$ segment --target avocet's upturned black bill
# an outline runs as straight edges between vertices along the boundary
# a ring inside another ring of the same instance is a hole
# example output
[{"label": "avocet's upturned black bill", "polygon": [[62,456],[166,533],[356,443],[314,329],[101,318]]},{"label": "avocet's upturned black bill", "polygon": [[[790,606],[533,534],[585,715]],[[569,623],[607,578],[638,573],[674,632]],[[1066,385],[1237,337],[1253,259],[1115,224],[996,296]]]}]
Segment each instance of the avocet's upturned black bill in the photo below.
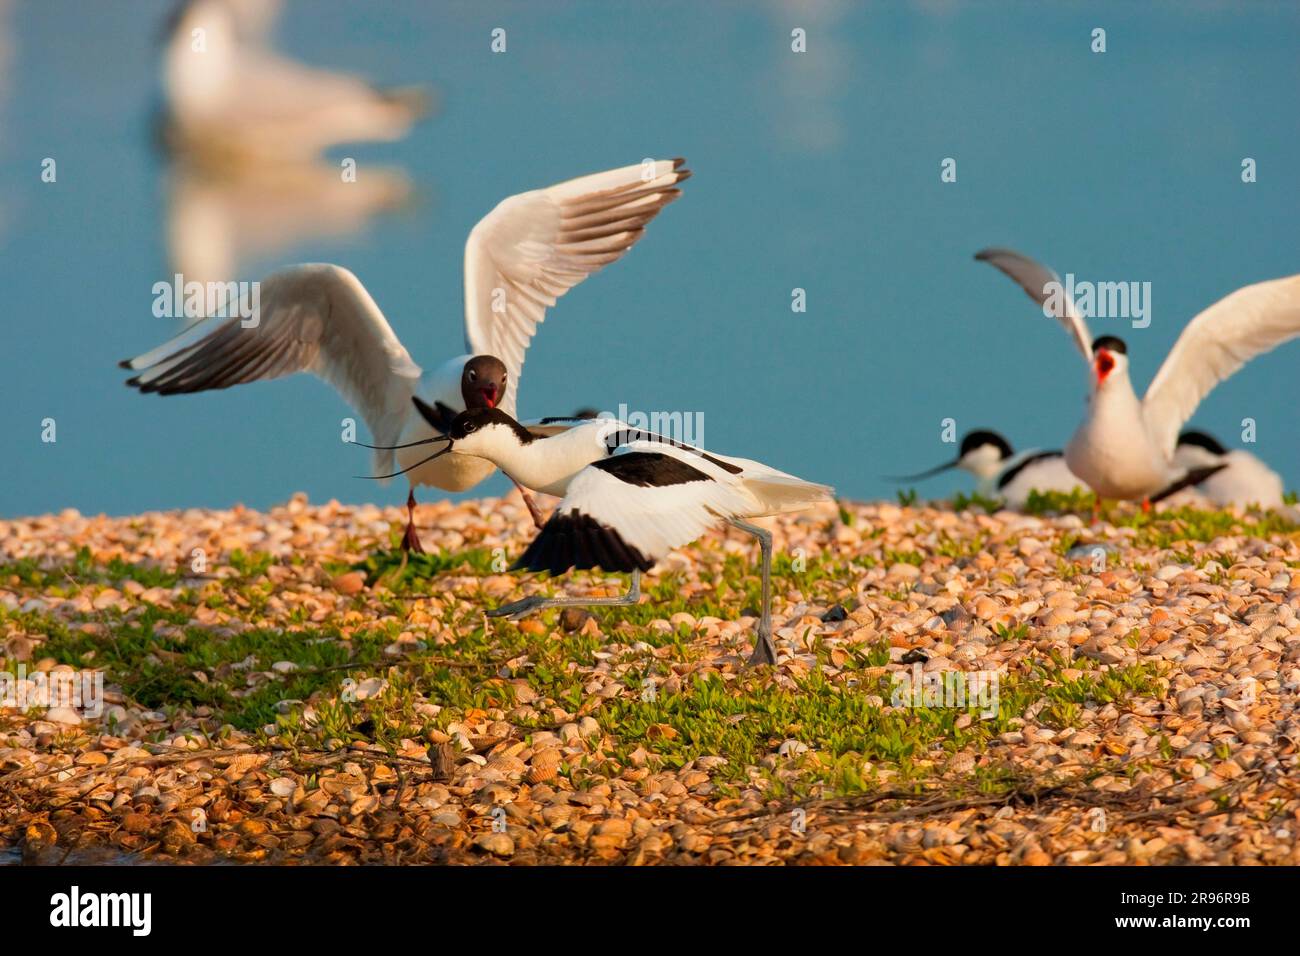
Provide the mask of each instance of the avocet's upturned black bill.
[{"label": "avocet's upturned black bill", "polygon": [[1127,346],[1114,335],[1091,339],[1085,319],[1060,286],[1057,274],[1021,254],[1004,249],[988,249],[976,254],[1014,280],[1040,305],[1052,302],[1060,307],[1053,313],[1070,334],[1092,370],[1090,398],[1085,416],[1065,449],[1066,464],[1103,499],[1146,500],[1183,482],[1190,475],[1175,457],[1178,432],[1207,394],[1251,359],[1300,335],[1300,275],[1260,282],[1236,290],[1200,313],[1186,326],[1141,399],[1137,397],[1129,378]]},{"label": "avocet's upturned black bill", "polygon": [[771,533],[745,520],[800,510],[833,500],[833,490],[749,460],[716,455],[632,427],[615,419],[578,420],[563,428],[541,432],[518,422],[499,408],[463,411],[451,424],[447,432],[451,453],[484,457],[517,482],[532,490],[562,497],[561,503],[513,567],[560,574],[574,568],[630,573],[633,583],[622,597],[599,599],[547,599],[533,596],[489,612],[492,616],[518,617],[544,607],[633,604],[639,599],[640,574],[673,550],[689,544],[711,528],[725,522],[757,538],[761,546],[763,602],[751,663],[776,663],[775,648],[771,635]]},{"label": "avocet's upturned black bill", "polygon": [[[646,225],[681,192],[676,186],[691,175],[681,159],[647,162],[579,178],[505,199],[470,231],[464,254],[464,329],[469,351],[426,374],[412,359],[361,282],[349,270],[330,264],[297,265],[278,271],[260,282],[260,313],[255,324],[245,327],[240,317],[201,319],[166,344],[122,364],[138,373],[126,383],[142,391],[165,395],[219,389],[307,370],[331,384],[364,417],[375,445],[374,474],[395,473],[394,460],[409,480],[408,519],[402,547],[421,550],[414,526],[415,486],[428,484],[450,492],[472,488],[495,470],[490,461],[465,455],[428,459],[411,444],[440,433],[457,414],[468,409],[501,408],[513,415],[526,349],[548,309],[571,288],[627,252],[643,235]],[[437,413],[432,417],[413,413],[412,398],[417,396]],[[523,495],[540,528],[540,515],[527,493]]]}]

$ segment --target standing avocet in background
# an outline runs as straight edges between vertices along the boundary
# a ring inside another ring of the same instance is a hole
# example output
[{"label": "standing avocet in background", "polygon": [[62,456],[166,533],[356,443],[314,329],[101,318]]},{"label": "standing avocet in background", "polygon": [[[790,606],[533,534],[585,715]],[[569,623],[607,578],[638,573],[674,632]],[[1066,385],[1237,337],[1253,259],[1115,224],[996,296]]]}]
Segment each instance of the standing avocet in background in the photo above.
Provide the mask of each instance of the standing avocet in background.
[{"label": "standing avocet in background", "polygon": [[[639,575],[673,550],[691,543],[711,528],[725,522],[758,538],[762,556],[762,609],[751,663],[776,663],[771,631],[771,532],[744,520],[790,512],[833,500],[833,490],[749,460],[716,455],[630,427],[616,419],[570,420],[564,429],[546,436],[522,425],[501,409],[474,409],[459,414],[447,428],[447,445],[430,458],[470,455],[488,459],[520,485],[564,499],[512,568],[561,574],[572,568],[632,573],[631,589],[622,597],[601,599],[547,599],[535,596],[495,609],[490,615],[517,617],[546,607],[635,604],[639,598]],[[414,404],[431,420],[437,413],[417,398]]]},{"label": "standing avocet in background", "polygon": [[[1300,274],[1242,287],[1201,312],[1186,326],[1140,401],[1129,379],[1126,343],[1109,334],[1092,341],[1084,318],[1065,295],[1057,316],[1094,372],[1086,416],[1065,448],[1066,465],[1102,498],[1144,501],[1202,481],[1223,468],[1222,464],[1190,471],[1174,459],[1178,433],[1206,394],[1256,356],[1300,335]],[[1026,257],[1006,249],[987,249],[975,254],[978,260],[988,262],[1017,282],[1034,300],[1044,305],[1050,298],[1049,283],[1060,283],[1054,272]]]},{"label": "standing avocet in background", "polygon": [[1058,450],[1046,451],[1032,450],[1016,453],[1005,437],[995,431],[980,429],[967,433],[960,443],[958,455],[955,459],[917,474],[891,479],[898,481],[918,481],[955,468],[965,471],[977,478],[977,494],[990,499],[1000,499],[1008,508],[1019,510],[1025,506],[1031,492],[1072,492],[1083,484],[1065,465],[1063,453]]},{"label": "standing avocet in background", "polygon": [[1203,431],[1184,431],[1179,437],[1174,459],[1180,467],[1191,470],[1222,464],[1224,468],[1200,483],[1196,489],[1220,507],[1232,506],[1245,507],[1254,505],[1267,509],[1280,509],[1285,506],[1283,479],[1256,456],[1242,449],[1228,450],[1216,439]]}]

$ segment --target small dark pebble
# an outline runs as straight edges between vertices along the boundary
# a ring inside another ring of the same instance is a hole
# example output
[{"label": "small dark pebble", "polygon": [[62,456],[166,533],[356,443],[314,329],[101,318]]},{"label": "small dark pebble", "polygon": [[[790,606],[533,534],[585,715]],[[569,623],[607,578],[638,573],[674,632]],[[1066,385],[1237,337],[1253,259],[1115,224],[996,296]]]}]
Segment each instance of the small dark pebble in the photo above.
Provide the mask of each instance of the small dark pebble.
[{"label": "small dark pebble", "polygon": [[1111,544],[1104,542],[1095,542],[1087,544],[1079,544],[1069,549],[1065,555],[1065,560],[1076,561],[1091,561],[1096,560],[1098,550],[1102,551],[1106,556],[1119,553],[1118,548]]},{"label": "small dark pebble", "polygon": [[587,620],[595,617],[590,612],[578,607],[567,607],[562,610],[560,617],[561,628],[566,632],[573,632],[582,628]]},{"label": "small dark pebble", "polygon": [[821,615],[821,621],[829,623],[846,621],[848,614],[844,606],[840,604],[836,604]]},{"label": "small dark pebble", "polygon": [[926,663],[929,659],[925,653],[919,649],[914,648],[906,652],[900,659],[902,664]]}]

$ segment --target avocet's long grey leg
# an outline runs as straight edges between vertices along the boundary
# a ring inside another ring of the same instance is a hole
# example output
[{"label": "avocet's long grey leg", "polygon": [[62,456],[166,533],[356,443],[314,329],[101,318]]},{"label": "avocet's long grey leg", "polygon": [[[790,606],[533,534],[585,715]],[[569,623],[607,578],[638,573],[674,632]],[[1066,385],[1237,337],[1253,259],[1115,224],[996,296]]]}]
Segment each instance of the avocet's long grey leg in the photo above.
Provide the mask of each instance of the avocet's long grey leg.
[{"label": "avocet's long grey leg", "polygon": [[775,648],[771,635],[771,585],[772,535],[766,529],[735,519],[728,521],[732,526],[757,538],[760,544],[762,560],[762,607],[760,619],[756,634],[754,650],[749,660],[749,664],[776,664]]},{"label": "avocet's long grey leg", "polygon": [[611,598],[548,598],[536,595],[508,604],[486,612],[488,617],[506,617],[516,620],[534,611],[558,607],[617,606],[628,606],[637,604],[640,597],[640,570],[633,570],[629,589],[625,594]]}]

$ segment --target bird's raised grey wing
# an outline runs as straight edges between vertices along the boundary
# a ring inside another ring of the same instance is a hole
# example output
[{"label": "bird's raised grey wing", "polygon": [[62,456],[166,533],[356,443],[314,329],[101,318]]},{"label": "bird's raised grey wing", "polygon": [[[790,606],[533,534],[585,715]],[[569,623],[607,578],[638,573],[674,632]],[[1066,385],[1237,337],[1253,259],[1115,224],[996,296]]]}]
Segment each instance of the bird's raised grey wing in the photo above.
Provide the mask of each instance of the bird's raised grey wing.
[{"label": "bird's raised grey wing", "polygon": [[[379,308],[358,279],[349,270],[330,264],[303,264],[278,271],[259,283],[256,323],[246,327],[241,316],[203,318],[163,345],[121,364],[138,373],[126,383],[142,392],[169,395],[220,389],[249,382],[277,378],[300,371],[311,372],[335,387],[345,400],[362,415],[378,445],[395,444],[407,415],[421,372],[393,332]],[[392,461],[392,452],[379,452],[375,463],[383,468]]]},{"label": "bird's raised grey wing", "polygon": [[1061,285],[1059,277],[1053,270],[1015,251],[1002,248],[987,248],[975,253],[975,260],[989,263],[1017,283],[1040,306],[1047,305],[1052,299],[1052,313],[1067,331],[1085,360],[1092,362],[1092,339],[1085,320]]}]

